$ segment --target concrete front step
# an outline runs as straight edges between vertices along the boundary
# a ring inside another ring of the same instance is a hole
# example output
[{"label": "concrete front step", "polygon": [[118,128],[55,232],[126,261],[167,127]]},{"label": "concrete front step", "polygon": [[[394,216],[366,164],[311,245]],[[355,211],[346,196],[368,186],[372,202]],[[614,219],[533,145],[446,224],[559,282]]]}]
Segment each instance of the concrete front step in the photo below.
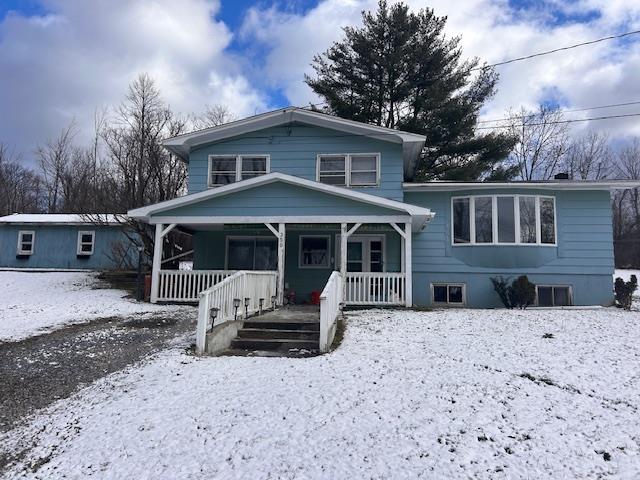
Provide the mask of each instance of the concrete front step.
[{"label": "concrete front step", "polygon": [[265,329],[261,328],[244,328],[244,327],[238,331],[238,338],[245,338],[276,339],[288,339],[311,340],[319,343],[319,331],[303,330]]},{"label": "concrete front step", "polygon": [[269,351],[273,350],[278,351],[287,351],[294,349],[317,350],[319,346],[318,340],[283,339],[248,338],[235,338],[231,344],[231,348],[234,349],[265,351]]},{"label": "concrete front step", "polygon": [[248,329],[263,329],[286,330],[320,331],[320,326],[319,322],[281,322],[259,321],[248,320],[244,322],[243,328]]}]

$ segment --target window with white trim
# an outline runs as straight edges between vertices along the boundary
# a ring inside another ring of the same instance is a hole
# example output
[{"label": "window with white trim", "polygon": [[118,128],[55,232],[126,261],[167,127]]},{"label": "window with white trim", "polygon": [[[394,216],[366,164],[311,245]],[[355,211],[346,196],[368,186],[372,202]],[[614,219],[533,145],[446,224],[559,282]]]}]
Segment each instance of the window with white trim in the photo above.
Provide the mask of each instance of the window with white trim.
[{"label": "window with white trim", "polygon": [[85,256],[89,256],[94,253],[95,235],[95,231],[78,231],[77,248],[77,255]]},{"label": "window with white trim", "polygon": [[34,250],[35,238],[35,231],[18,231],[17,255],[29,255],[33,254]]},{"label": "window with white trim", "polygon": [[466,295],[465,284],[457,283],[431,283],[431,290],[432,304],[446,306],[444,305],[457,306],[461,306],[465,304]]},{"label": "window with white trim", "polygon": [[515,195],[479,195],[459,197],[453,197],[451,206],[452,224],[452,244],[460,245],[556,245],[556,225],[555,198],[547,196],[513,194]]},{"label": "window with white trim", "polygon": [[572,305],[572,291],[570,286],[564,285],[536,285],[536,305],[540,307],[568,306]]},{"label": "window with white trim", "polygon": [[376,153],[369,153],[365,154],[324,154],[318,155],[317,164],[317,181],[326,184],[344,186],[376,186],[379,182],[379,175],[380,155]]},{"label": "window with white trim", "polygon": [[269,172],[269,155],[209,155],[209,181],[208,183],[210,187],[220,186],[263,175]]},{"label": "window with white trim", "polygon": [[301,235],[299,242],[299,268],[330,268],[330,235]]}]

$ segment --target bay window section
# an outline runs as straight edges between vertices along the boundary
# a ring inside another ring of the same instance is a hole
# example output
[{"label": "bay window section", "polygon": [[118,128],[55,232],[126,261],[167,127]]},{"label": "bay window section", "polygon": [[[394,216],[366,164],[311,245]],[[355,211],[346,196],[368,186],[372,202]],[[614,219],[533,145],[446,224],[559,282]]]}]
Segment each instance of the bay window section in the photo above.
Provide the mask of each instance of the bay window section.
[{"label": "bay window section", "polygon": [[466,244],[470,243],[471,239],[470,230],[470,198],[458,198],[453,200],[453,235],[454,243],[459,244],[461,243]]},{"label": "bay window section", "polygon": [[520,243],[536,243],[537,241],[536,196],[521,196],[519,199],[520,216],[519,214],[520,226]]},{"label": "bay window section", "polygon": [[514,197],[497,197],[498,243],[515,243],[515,218]]},{"label": "bay window section", "polygon": [[556,240],[555,227],[555,201],[553,197],[540,197],[540,221],[541,243],[546,244],[555,244]]},{"label": "bay window section", "polygon": [[555,199],[551,197],[532,195],[484,195],[457,197],[452,197],[452,244],[459,245],[556,245],[556,239]]},{"label": "bay window section", "polygon": [[474,197],[475,215],[474,214],[475,222],[475,243],[493,243],[493,224],[492,220],[493,214],[493,206],[492,197]]}]

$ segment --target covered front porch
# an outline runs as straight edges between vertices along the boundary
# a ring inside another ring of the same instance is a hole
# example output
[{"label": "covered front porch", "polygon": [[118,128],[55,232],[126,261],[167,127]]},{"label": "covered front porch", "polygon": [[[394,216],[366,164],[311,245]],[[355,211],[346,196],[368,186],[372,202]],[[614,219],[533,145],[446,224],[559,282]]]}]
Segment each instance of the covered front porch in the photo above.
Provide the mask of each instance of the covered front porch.
[{"label": "covered front porch", "polygon": [[[212,224],[156,224],[157,239],[163,237],[174,228],[183,228],[193,233],[193,270],[169,270],[160,268],[164,259],[160,256],[158,269],[154,261],[151,302],[197,302],[199,293],[217,284],[238,271],[273,271],[277,276],[277,303],[307,304],[318,303],[319,297],[333,271],[338,271],[344,278],[344,305],[411,305],[411,293],[407,288],[411,273],[411,239],[407,240],[407,223],[386,222],[382,219],[377,222],[365,223],[314,223]],[[265,299],[266,306],[272,299]]]}]

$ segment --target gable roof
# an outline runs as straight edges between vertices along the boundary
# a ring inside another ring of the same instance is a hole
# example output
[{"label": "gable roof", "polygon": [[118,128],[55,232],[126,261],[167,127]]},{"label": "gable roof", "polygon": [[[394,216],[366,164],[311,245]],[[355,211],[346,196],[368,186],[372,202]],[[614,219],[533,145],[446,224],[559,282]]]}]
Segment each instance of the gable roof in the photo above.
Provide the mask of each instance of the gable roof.
[{"label": "gable roof", "polygon": [[0,217],[0,224],[21,224],[76,225],[92,225],[97,223],[102,224],[119,224],[118,220],[114,214],[88,214],[84,215],[78,214],[21,214],[15,213],[7,216]]},{"label": "gable roof", "polygon": [[405,175],[410,174],[425,143],[425,136],[370,124],[349,120],[315,111],[296,107],[287,107],[190,133],[180,135],[164,140],[163,144],[168,150],[188,163],[190,150],[198,146],[220,141],[240,135],[272,127],[298,123],[336,130],[352,135],[365,136],[369,138],[400,144],[403,146],[403,156],[405,168]]},{"label": "gable roof", "polygon": [[304,179],[286,174],[274,172],[249,179],[170,200],[129,211],[128,215],[133,218],[145,221],[150,221],[151,217],[176,208],[197,203],[275,182],[279,182],[305,188],[383,208],[397,211],[402,215],[408,215],[412,217],[412,224],[414,229],[419,229],[435,215],[430,209],[421,207],[369,194],[359,192],[343,187],[338,187]]},{"label": "gable roof", "polygon": [[638,188],[640,187],[640,180],[562,180],[528,181],[485,182],[444,181],[435,180],[430,182],[420,183],[403,183],[403,190],[406,192],[429,191],[441,191],[482,190],[505,189],[519,188],[524,189],[559,190],[608,190]]}]

